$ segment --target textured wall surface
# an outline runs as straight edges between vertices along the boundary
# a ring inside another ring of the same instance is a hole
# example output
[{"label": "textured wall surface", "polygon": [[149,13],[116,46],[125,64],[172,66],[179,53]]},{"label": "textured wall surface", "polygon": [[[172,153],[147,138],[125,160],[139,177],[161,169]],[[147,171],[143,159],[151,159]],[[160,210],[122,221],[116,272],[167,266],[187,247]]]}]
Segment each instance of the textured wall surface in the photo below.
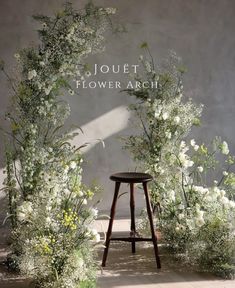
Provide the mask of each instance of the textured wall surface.
[{"label": "textured wall surface", "polygon": [[[234,124],[235,120],[235,39],[234,35],[235,27],[235,0],[148,0],[144,1],[140,0],[96,0],[97,4],[116,7],[118,11],[118,20],[126,25],[129,32],[118,36],[113,36],[107,39],[106,53],[90,58],[88,63],[109,64],[122,64],[126,63],[135,64],[141,52],[138,47],[142,41],[147,41],[155,58],[160,59],[167,54],[168,49],[174,49],[183,59],[188,70],[184,84],[186,94],[193,98],[196,102],[205,104],[202,127],[192,132],[193,138],[205,141],[209,141],[214,135],[221,135],[230,145],[230,150],[235,152]],[[85,152],[87,161],[84,167],[84,179],[88,184],[94,179],[103,187],[103,191],[101,207],[104,211],[109,208],[113,190],[113,184],[109,181],[108,176],[115,171],[126,170],[134,167],[128,154],[122,150],[119,138],[130,131],[129,115],[125,108],[131,101],[128,96],[116,90],[108,89],[83,89],[78,96],[68,97],[72,110],[70,122],[83,127],[85,134],[74,142],[78,143],[98,138],[104,138],[106,146],[104,150],[101,145],[93,145]],[[18,49],[37,43],[36,26],[30,16],[36,13],[52,14],[60,8],[63,1],[59,0],[0,0],[0,57],[4,60],[9,71],[14,69],[14,62],[13,55]],[[0,115],[1,125],[5,127],[4,114],[10,102],[11,91],[4,76],[0,75]],[[128,210],[128,200],[127,195],[120,198],[119,215],[125,215]],[[1,172],[4,165],[3,156],[3,137],[1,133],[0,154]],[[124,80],[124,76],[99,75],[99,79],[117,79]],[[141,192],[138,192],[138,207],[143,206],[143,198]],[[86,1],[77,1],[72,1],[75,7],[81,7]]]}]

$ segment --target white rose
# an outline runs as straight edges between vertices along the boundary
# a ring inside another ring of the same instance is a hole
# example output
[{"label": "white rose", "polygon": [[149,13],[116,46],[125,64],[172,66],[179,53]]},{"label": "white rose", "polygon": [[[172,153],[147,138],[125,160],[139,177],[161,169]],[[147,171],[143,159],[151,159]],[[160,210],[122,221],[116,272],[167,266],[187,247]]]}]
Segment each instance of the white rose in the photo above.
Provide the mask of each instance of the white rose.
[{"label": "white rose", "polygon": [[228,176],[228,172],[227,171],[223,171],[223,175],[226,176]]}]

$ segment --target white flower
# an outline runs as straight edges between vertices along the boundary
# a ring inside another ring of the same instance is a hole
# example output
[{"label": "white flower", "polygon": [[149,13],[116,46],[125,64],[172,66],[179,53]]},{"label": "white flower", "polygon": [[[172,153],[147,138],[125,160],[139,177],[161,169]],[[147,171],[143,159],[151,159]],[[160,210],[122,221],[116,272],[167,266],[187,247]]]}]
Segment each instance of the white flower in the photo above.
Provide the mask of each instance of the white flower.
[{"label": "white flower", "polygon": [[110,7],[106,8],[105,7],[105,12],[108,14],[115,14],[116,12],[116,8]]},{"label": "white flower", "polygon": [[87,199],[84,198],[82,202],[83,205],[87,205]]},{"label": "white flower", "polygon": [[32,215],[33,211],[32,202],[28,201],[24,201],[18,208],[18,217],[19,221],[24,221],[28,219]]},{"label": "white flower", "polygon": [[98,215],[98,209],[97,208],[93,208],[90,210],[92,217],[96,218]]},{"label": "white flower", "polygon": [[196,192],[197,192],[201,194],[208,194],[209,193],[209,189],[207,188],[202,187],[204,186],[195,186],[195,185],[191,188]]},{"label": "white flower", "polygon": [[170,131],[166,131],[165,134],[167,139],[171,139],[172,135]]},{"label": "white flower", "polygon": [[70,167],[71,169],[75,169],[77,166],[76,162],[75,161],[71,161],[70,163]]},{"label": "white flower", "polygon": [[231,200],[230,199],[229,204],[230,208],[235,208],[235,202]]},{"label": "white flower", "polygon": [[100,234],[98,232],[95,236],[95,240],[94,238],[95,242],[100,242],[101,238],[100,240]]},{"label": "white flower", "polygon": [[221,199],[221,203],[225,205],[229,204],[229,199],[227,197],[223,196]]},{"label": "white flower", "polygon": [[200,227],[204,225],[205,223],[204,219],[202,218],[196,218],[195,222],[198,227]]},{"label": "white flower", "polygon": [[193,166],[194,164],[194,162],[193,161],[189,159],[188,155],[184,154],[186,153],[181,152],[180,154],[179,152],[179,158],[180,162],[184,168],[188,168]]},{"label": "white flower", "polygon": [[204,167],[201,166],[197,167],[197,170],[201,173],[202,173],[204,169],[202,168]]},{"label": "white flower", "polygon": [[162,110],[162,106],[160,105],[156,108],[155,113],[154,115],[156,119],[157,118],[160,116]]},{"label": "white flower", "polygon": [[197,219],[203,219],[204,213],[204,211],[200,210],[198,210],[197,213]]},{"label": "white flower", "polygon": [[80,189],[75,193],[80,197],[82,197],[84,194]]},{"label": "white flower", "polygon": [[185,141],[181,141],[180,145],[180,149],[182,149],[186,147],[186,142]]},{"label": "white flower", "polygon": [[45,94],[48,95],[49,95],[52,89],[52,87],[50,86],[46,87],[44,89]]},{"label": "white flower", "polygon": [[229,150],[228,145],[226,141],[223,141],[221,145],[221,150],[222,154],[227,155],[229,154]]},{"label": "white flower", "polygon": [[42,25],[43,29],[46,29],[47,28],[47,24],[44,22]]},{"label": "white flower", "polygon": [[28,80],[30,80],[37,76],[37,74],[36,70],[31,70],[29,71],[28,72]]},{"label": "white flower", "polygon": [[190,143],[192,147],[194,147],[196,143],[194,139],[191,139]]},{"label": "white flower", "polygon": [[175,227],[176,232],[179,232],[180,231],[180,227],[178,226]]},{"label": "white flower", "polygon": [[220,196],[223,197],[226,195],[226,191],[224,190],[220,190]]},{"label": "white flower", "polygon": [[184,225],[180,224],[177,223],[176,229],[175,227],[176,232],[185,231],[185,229],[186,229]]},{"label": "white flower", "polygon": [[97,230],[93,228],[94,229],[90,229],[89,233],[93,239],[94,240],[96,241],[94,242],[100,242],[100,235]]},{"label": "white flower", "polygon": [[76,262],[76,266],[80,268],[81,269],[82,268],[84,264],[84,260],[80,257],[77,257]]},{"label": "white flower", "polygon": [[174,122],[177,124],[179,124],[180,120],[180,118],[181,117],[178,116],[174,117]]},{"label": "white flower", "polygon": [[167,120],[169,118],[169,114],[166,112],[165,111],[162,115],[162,119],[165,120]]},{"label": "white flower", "polygon": [[170,190],[169,193],[169,200],[174,201],[175,201],[175,191],[174,190]]},{"label": "white flower", "polygon": [[51,223],[52,222],[50,217],[46,217],[45,222],[48,227]]},{"label": "white flower", "polygon": [[67,197],[68,196],[72,193],[71,192],[70,190],[66,188],[65,190],[64,188],[64,193]]},{"label": "white flower", "polygon": [[69,88],[69,93],[70,95],[74,95],[74,90],[70,89]]},{"label": "white flower", "polygon": [[86,77],[90,77],[91,76],[91,72],[90,71],[86,71],[85,74]]},{"label": "white flower", "polygon": [[39,65],[43,67],[44,65],[45,67],[45,64],[42,60],[41,62],[40,60]]},{"label": "white flower", "polygon": [[206,199],[207,202],[212,202],[213,200],[212,196],[208,195],[207,195],[205,199]]},{"label": "white flower", "polygon": [[199,147],[199,145],[194,145],[194,147],[193,147],[195,151],[198,151]]},{"label": "white flower", "polygon": [[183,204],[181,203],[178,207],[178,209],[183,210],[185,208]]},{"label": "white flower", "polygon": [[181,220],[186,216],[182,213],[180,213],[178,216],[179,220]]},{"label": "white flower", "polygon": [[226,176],[228,176],[228,172],[227,171],[223,171],[223,175]]},{"label": "white flower", "polygon": [[14,56],[18,61],[20,58],[20,54],[19,53],[15,53]]},{"label": "white flower", "polygon": [[217,197],[218,196],[220,195],[220,189],[218,187],[214,187],[213,190],[213,191]]},{"label": "white flower", "polygon": [[69,166],[67,164],[64,168],[64,173],[68,173],[69,169]]}]

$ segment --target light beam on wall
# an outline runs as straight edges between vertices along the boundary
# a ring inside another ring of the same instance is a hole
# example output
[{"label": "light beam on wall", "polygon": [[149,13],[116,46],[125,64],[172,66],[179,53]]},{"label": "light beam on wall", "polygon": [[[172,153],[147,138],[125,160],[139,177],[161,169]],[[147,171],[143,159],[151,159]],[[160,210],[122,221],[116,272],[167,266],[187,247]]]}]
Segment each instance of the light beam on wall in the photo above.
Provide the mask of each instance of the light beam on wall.
[{"label": "light beam on wall", "polygon": [[128,120],[130,116],[130,114],[127,109],[127,107],[123,105],[116,108],[87,123],[81,127],[83,133],[79,130],[76,132],[80,133],[71,143],[76,146],[80,146],[86,143],[90,144],[81,150],[84,154],[85,153],[92,149],[96,145],[100,142],[96,139],[100,139],[104,141],[111,136],[116,134],[126,128],[128,124]]}]

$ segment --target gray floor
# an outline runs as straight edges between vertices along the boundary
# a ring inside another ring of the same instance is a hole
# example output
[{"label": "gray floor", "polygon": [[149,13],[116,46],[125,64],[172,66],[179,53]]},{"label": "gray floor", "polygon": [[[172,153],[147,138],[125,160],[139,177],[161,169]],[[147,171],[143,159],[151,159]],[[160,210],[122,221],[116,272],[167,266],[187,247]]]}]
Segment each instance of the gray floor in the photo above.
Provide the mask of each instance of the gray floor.
[{"label": "gray floor", "polygon": [[[111,243],[110,250],[105,269],[98,272],[98,287],[101,288],[143,288],[152,288],[154,287],[163,288],[230,288],[235,287],[235,280],[223,280],[212,275],[191,271],[188,267],[180,265],[170,257],[164,253],[164,249],[160,247],[161,258],[162,262],[162,269],[158,271],[153,254],[153,249],[151,244],[137,243],[137,253],[134,255],[131,254],[130,245],[129,243]],[[9,273],[1,264],[0,269],[0,288],[29,288],[29,281],[15,274]],[[5,227],[0,227],[0,260],[4,259],[7,255],[8,249],[6,242],[8,231]],[[126,233],[129,228],[129,220],[124,219],[115,221],[114,229],[115,233]],[[97,221],[96,226],[97,230],[101,231],[106,231],[107,227],[107,221]],[[102,256],[102,250],[99,253],[100,260]]]}]

